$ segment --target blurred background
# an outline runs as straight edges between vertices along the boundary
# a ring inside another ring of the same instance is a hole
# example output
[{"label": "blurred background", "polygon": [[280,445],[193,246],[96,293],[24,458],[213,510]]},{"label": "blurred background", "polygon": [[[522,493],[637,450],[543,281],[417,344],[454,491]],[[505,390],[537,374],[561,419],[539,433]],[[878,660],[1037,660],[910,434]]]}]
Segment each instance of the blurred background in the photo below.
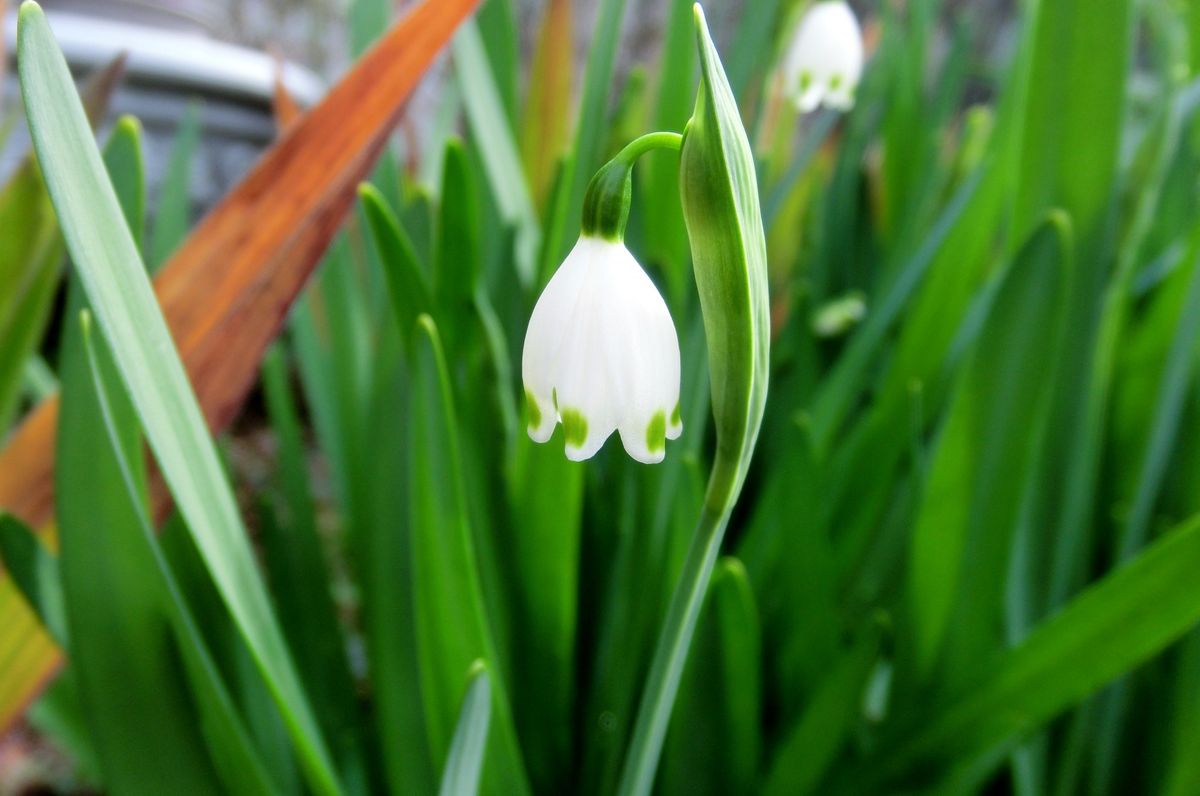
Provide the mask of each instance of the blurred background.
[{"label": "blurred background", "polygon": [[[276,133],[270,107],[275,62],[286,62],[288,86],[303,105],[314,101],[325,87],[347,68],[353,35],[347,24],[350,0],[44,0],[70,63],[82,74],[105,63],[121,51],[130,52],[129,73],[111,104],[110,120],[125,112],[140,118],[145,128],[146,178],[151,210],[168,168],[171,143],[189,108],[199,117],[202,143],[192,164],[191,204],[194,217],[212,205],[250,166]],[[1003,63],[1010,54],[1015,0],[956,0],[942,4],[945,27],[933,47],[945,50],[947,33],[966,7],[982,59]],[[669,0],[629,0],[616,65],[617,85],[625,82],[631,70],[652,68],[660,55]],[[410,142],[421,144],[448,76],[444,56],[422,82],[405,122]],[[597,0],[576,0],[572,4],[577,80],[594,34]],[[544,5],[540,0],[517,0],[514,6],[524,64],[531,58]],[[732,38],[746,0],[716,0],[705,5],[720,45]],[[0,173],[7,173],[28,148],[28,137],[18,128],[0,154]],[[11,58],[16,12],[10,8],[5,28]],[[859,0],[853,4],[869,25],[875,3]],[[11,101],[20,101],[15,77],[11,73],[3,89]],[[397,14],[414,4],[412,0],[396,0]],[[936,52],[927,65],[932,75],[940,67]]]}]

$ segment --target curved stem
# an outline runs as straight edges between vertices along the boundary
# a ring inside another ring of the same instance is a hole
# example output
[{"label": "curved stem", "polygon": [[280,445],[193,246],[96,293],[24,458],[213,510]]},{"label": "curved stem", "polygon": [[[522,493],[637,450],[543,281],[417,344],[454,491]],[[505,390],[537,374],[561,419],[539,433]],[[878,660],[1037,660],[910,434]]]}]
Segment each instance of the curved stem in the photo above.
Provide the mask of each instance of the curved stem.
[{"label": "curved stem", "polygon": [[640,156],[655,149],[663,149],[680,151],[682,143],[682,134],[673,132],[653,132],[641,136],[628,143],[612,160],[632,164]]},{"label": "curved stem", "polygon": [[641,136],[628,144],[611,160],[599,169],[591,180],[584,198],[581,225],[581,230],[584,234],[620,242],[623,238],[631,196],[631,176],[634,163],[642,155],[654,149],[680,150],[682,143],[682,134],[669,132],[656,132]]}]

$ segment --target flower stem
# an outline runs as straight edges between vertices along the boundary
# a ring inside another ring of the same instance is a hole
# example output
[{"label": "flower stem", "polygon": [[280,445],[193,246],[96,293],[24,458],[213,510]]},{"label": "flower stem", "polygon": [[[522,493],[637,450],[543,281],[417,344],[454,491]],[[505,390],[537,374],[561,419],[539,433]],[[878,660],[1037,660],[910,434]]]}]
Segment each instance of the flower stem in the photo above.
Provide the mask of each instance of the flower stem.
[{"label": "flower stem", "polygon": [[634,163],[642,155],[655,149],[680,150],[682,142],[682,135],[670,132],[656,132],[641,136],[627,145],[611,160],[597,171],[589,183],[584,200],[581,229],[583,234],[620,242],[623,238],[631,197],[631,176]]},{"label": "flower stem", "polygon": [[631,165],[642,155],[655,149],[665,149],[675,151],[680,151],[682,142],[682,135],[674,132],[653,132],[638,137],[624,147],[613,159]]},{"label": "flower stem", "polygon": [[675,698],[691,642],[723,538],[733,501],[715,514],[707,504],[702,512],[666,616],[639,706],[636,723],[617,792],[621,796],[643,796],[651,790]]}]

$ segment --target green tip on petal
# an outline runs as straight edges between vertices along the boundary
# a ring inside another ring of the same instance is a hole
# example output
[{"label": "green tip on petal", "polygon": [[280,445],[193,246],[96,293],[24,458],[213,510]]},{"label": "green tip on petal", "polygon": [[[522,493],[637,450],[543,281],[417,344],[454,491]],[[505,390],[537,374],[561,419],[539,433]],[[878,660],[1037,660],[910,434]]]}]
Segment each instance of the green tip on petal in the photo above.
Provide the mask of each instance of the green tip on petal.
[{"label": "green tip on petal", "polygon": [[586,440],[588,427],[587,421],[580,411],[573,409],[565,408],[560,411],[566,444],[575,448],[581,448]]},{"label": "green tip on petal", "polygon": [[678,400],[670,416],[670,422],[672,426],[679,426],[681,423],[681,409],[680,404]]},{"label": "green tip on petal", "polygon": [[542,420],[542,412],[536,399],[530,391],[526,388],[525,395],[528,411],[529,425],[534,428],[540,427]]},{"label": "green tip on petal", "polygon": [[646,437],[647,449],[653,453],[657,453],[665,449],[666,427],[666,420],[664,411],[658,411],[652,418],[647,428]]}]

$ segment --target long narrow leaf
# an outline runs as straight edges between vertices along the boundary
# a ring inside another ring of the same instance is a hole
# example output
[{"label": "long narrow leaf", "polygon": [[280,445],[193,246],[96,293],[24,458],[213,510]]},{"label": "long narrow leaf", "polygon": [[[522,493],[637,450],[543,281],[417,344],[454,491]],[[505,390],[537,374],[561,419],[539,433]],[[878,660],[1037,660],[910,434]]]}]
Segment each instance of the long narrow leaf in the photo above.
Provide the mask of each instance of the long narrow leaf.
[{"label": "long narrow leaf", "polygon": [[491,715],[492,694],[488,671],[483,661],[477,661],[471,669],[457,724],[443,771],[439,796],[472,796],[479,791]]},{"label": "long narrow leaf", "polygon": [[220,590],[255,659],[273,691],[315,791],[338,793],[337,779],[258,575],[243,525],[196,398],[192,392],[89,129],[64,60],[40,8],[30,1],[22,7],[18,35],[21,82],[33,141],[75,265],[166,480]]}]

